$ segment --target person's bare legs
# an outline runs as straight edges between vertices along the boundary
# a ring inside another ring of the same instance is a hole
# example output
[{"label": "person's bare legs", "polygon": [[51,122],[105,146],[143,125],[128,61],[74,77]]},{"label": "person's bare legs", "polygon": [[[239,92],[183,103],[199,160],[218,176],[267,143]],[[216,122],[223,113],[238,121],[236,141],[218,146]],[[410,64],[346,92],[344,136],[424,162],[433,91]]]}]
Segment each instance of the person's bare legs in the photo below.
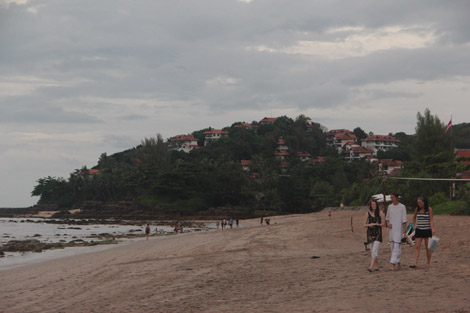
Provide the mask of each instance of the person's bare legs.
[{"label": "person's bare legs", "polygon": [[425,245],[427,257],[427,268],[429,268],[430,267],[432,252],[433,251],[429,250],[428,246],[428,242],[429,238],[425,238]]},{"label": "person's bare legs", "polygon": [[[414,266],[417,266],[417,262],[419,257],[420,252],[420,248],[422,241],[423,238],[415,238],[415,244],[414,261]],[[427,245],[427,238],[426,240],[426,247]]]}]

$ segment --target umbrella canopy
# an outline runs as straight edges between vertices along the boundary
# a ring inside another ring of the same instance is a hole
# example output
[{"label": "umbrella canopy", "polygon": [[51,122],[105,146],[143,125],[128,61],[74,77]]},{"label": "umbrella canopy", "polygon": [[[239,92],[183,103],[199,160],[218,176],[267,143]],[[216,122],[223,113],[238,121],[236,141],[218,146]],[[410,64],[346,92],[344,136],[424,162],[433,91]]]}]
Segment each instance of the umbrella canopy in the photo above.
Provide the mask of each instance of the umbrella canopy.
[{"label": "umbrella canopy", "polygon": [[[375,194],[377,195],[373,195],[372,198],[377,201],[377,202],[382,203],[384,198],[383,194]],[[390,202],[391,200],[391,196],[389,195],[387,195],[385,196],[386,202]]]}]

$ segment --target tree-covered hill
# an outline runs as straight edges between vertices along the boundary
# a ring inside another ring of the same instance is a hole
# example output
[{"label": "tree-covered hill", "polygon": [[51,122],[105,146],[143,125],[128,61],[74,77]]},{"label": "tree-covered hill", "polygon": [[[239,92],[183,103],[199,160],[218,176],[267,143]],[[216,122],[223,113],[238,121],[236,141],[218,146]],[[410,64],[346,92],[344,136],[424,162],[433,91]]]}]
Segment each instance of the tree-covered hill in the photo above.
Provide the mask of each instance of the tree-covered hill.
[{"label": "tree-covered hill", "polygon": [[[68,179],[49,177],[39,179],[32,193],[33,196],[39,196],[38,206],[53,206],[65,209],[90,207],[90,202],[97,211],[106,206],[110,215],[124,203],[132,208],[167,215],[194,215],[218,208],[225,207],[240,214],[251,214],[256,211],[283,213],[309,212],[341,204],[364,204],[377,189],[381,179],[377,174],[375,165],[365,160],[346,161],[339,156],[336,150],[326,145],[325,128],[302,115],[294,119],[285,116],[277,118],[273,123],[262,124],[254,122],[246,126],[238,121],[225,129],[229,135],[206,143],[204,132],[211,128],[195,131],[191,134],[197,139],[198,147],[189,153],[170,149],[168,142],[159,135],[142,140],[141,144],[131,149],[108,156],[104,153],[100,156],[96,166],[91,169],[84,167],[71,173]],[[426,111],[424,115],[418,114],[418,123],[415,136],[402,133],[394,134],[401,142],[400,147],[378,154],[379,159],[405,160],[405,174],[410,175],[424,175],[453,176],[459,169],[453,159],[453,141],[438,118]],[[456,125],[453,133],[457,145],[464,145],[463,135],[470,127]],[[390,186],[406,194],[406,199],[410,201],[416,196],[414,190],[407,190],[401,183]],[[430,196],[446,187],[438,184],[423,190]],[[287,147],[287,154],[279,153],[280,142]],[[358,127],[354,131],[360,136],[366,136],[364,131]],[[440,152],[427,146],[434,142],[439,148]],[[309,155],[310,160],[301,160],[300,155]]]}]

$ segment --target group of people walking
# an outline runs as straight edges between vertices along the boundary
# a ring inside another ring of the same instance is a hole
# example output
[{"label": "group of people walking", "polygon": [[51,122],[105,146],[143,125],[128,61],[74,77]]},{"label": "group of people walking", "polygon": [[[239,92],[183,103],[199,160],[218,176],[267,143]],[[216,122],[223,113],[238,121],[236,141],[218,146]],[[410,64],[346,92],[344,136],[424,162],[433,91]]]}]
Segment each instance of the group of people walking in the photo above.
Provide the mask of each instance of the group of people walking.
[{"label": "group of people walking", "polygon": [[[218,230],[219,228],[220,225],[222,229],[222,230],[226,228],[227,226],[227,225],[231,228],[233,228],[234,219],[232,218],[228,219],[222,219],[221,221],[217,220],[216,222],[216,226]],[[235,223],[238,228],[239,226],[239,220],[238,216],[235,220]]]},{"label": "group of people walking", "polygon": [[[389,231],[391,255],[391,270],[396,270],[401,268],[402,243],[406,241],[407,235],[406,231],[407,227],[407,214],[405,206],[399,202],[398,193],[391,193],[391,199],[392,203],[388,206],[386,216],[380,209],[377,201],[372,199],[370,203],[368,212],[366,213],[364,227],[367,228],[367,243],[371,248],[371,259],[368,271],[377,271],[379,267],[378,260],[379,247],[382,242],[382,231],[383,227],[387,227]],[[416,268],[423,239],[425,244],[427,259],[427,267],[431,266],[430,265],[432,253],[428,247],[428,241],[432,236],[436,234],[434,226],[433,216],[433,212],[425,198],[419,197],[417,200],[417,206],[414,212],[413,219],[413,224],[415,227],[415,239],[414,262],[409,268]]]}]

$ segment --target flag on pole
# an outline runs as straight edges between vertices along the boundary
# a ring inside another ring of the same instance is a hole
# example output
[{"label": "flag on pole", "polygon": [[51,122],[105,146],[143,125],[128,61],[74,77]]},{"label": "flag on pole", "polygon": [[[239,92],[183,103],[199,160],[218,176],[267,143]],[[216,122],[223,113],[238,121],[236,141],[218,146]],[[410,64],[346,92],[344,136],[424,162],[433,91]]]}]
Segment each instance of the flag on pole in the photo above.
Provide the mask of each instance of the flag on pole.
[{"label": "flag on pole", "polygon": [[446,127],[446,131],[445,129],[446,132],[451,129],[452,125],[452,116]]}]

